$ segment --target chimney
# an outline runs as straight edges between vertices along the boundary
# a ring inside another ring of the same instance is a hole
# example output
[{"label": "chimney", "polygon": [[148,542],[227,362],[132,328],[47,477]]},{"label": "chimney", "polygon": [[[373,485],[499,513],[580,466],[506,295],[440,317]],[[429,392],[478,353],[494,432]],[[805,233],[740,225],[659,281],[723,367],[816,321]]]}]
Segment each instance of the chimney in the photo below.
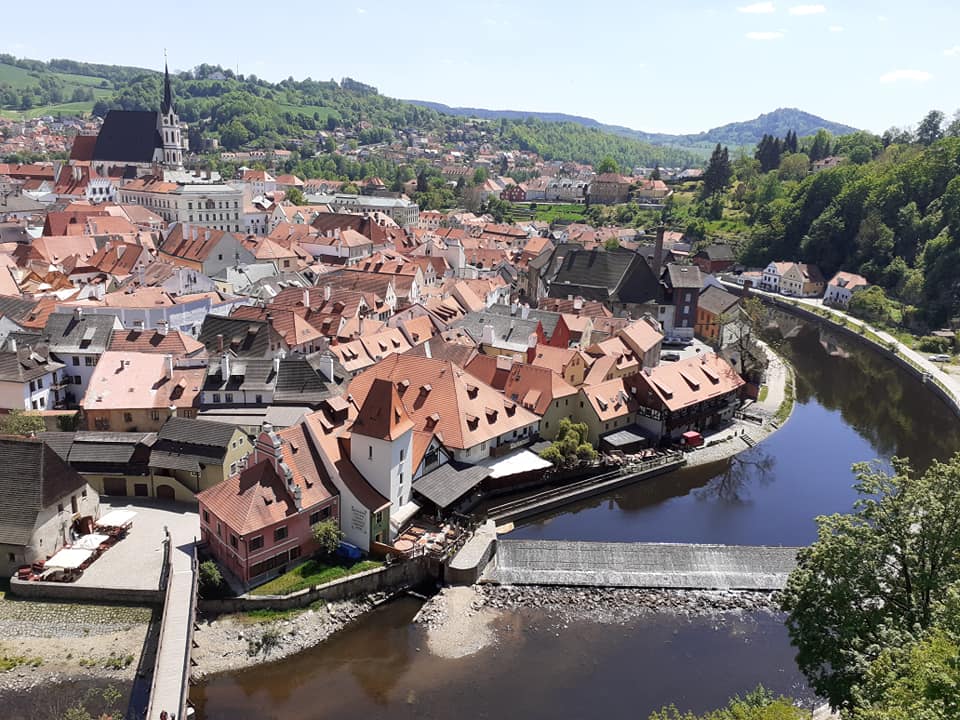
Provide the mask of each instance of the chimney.
[{"label": "chimney", "polygon": [[521,305],[521,319],[526,320],[529,318],[529,314],[530,308],[529,304],[525,303]]},{"label": "chimney", "polygon": [[485,345],[493,345],[494,341],[494,327],[489,324],[485,324],[482,328],[481,343]]},{"label": "chimney", "polygon": [[162,336],[166,336],[168,332],[168,320],[158,320],[156,324],[156,328],[157,334]]},{"label": "chimney", "polygon": [[297,510],[302,510],[302,489],[297,485],[293,484],[293,493],[294,503]]},{"label": "chimney", "polygon": [[278,357],[274,357],[273,360],[273,371],[274,375],[278,375],[279,371],[280,363],[280,358]]},{"label": "chimney", "polygon": [[511,316],[516,316],[519,305],[516,301],[512,301],[510,307],[510,312]]},{"label": "chimney", "polygon": [[218,354],[222,354],[224,350],[224,338],[222,334],[216,334],[217,349]]},{"label": "chimney", "polygon": [[331,353],[325,352],[319,356],[319,371],[327,381],[332,382],[334,381],[334,359]]},{"label": "chimney", "polygon": [[80,307],[76,307],[74,313],[75,317],[77,321],[81,321],[83,318],[83,309]]},{"label": "chimney", "polygon": [[331,298],[331,286],[329,285],[325,285],[324,288],[324,298],[325,302],[330,300]]},{"label": "chimney", "polygon": [[578,296],[574,298],[573,305],[574,311],[580,311],[583,309],[583,305],[584,301],[582,297]]},{"label": "chimney", "polygon": [[231,368],[230,357],[229,353],[223,353],[221,356],[221,375],[224,381],[227,382],[231,376]]},{"label": "chimney", "polygon": [[17,342],[15,338],[10,338],[8,342],[9,346],[11,352],[16,352],[17,350]]},{"label": "chimney", "polygon": [[664,240],[665,229],[663,224],[657,225],[656,236],[656,240],[654,250],[654,255],[651,268],[656,278],[659,280],[661,268]]},{"label": "chimney", "polygon": [[174,368],[174,364],[173,355],[169,354],[165,355],[166,362],[167,376],[172,379]]},{"label": "chimney", "polygon": [[302,303],[305,308],[309,308],[310,304],[310,297],[309,288],[304,288],[302,296]]}]

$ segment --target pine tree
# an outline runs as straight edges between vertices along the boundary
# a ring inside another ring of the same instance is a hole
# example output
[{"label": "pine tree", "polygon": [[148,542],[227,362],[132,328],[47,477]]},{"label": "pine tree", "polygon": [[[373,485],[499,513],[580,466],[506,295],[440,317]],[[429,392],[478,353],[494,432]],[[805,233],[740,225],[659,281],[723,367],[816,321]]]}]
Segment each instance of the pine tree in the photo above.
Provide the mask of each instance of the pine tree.
[{"label": "pine tree", "polygon": [[727,148],[722,146],[718,143],[713,152],[703,176],[702,196],[706,198],[722,192],[729,186],[733,173]]},{"label": "pine tree", "polygon": [[760,163],[761,172],[765,173],[778,168],[779,166],[782,147],[780,139],[770,135],[765,134],[758,146],[755,157]]}]

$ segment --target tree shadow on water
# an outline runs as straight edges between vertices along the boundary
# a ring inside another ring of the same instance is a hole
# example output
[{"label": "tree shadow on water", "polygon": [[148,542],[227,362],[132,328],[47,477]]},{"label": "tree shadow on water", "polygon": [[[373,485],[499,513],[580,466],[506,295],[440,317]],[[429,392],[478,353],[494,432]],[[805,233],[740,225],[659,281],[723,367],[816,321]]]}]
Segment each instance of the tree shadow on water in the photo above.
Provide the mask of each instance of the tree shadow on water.
[{"label": "tree shadow on water", "polygon": [[723,470],[708,481],[705,486],[694,491],[693,495],[699,500],[718,500],[722,502],[743,504],[750,501],[750,487],[768,485],[775,480],[774,470],[777,459],[772,455],[759,449],[755,449],[749,452],[731,457]]}]

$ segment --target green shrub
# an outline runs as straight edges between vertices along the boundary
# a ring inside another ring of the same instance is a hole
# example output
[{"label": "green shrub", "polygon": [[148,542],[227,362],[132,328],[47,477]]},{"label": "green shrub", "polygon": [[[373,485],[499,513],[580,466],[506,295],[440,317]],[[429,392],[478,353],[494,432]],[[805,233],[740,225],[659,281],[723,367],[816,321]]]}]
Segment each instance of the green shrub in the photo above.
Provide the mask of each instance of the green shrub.
[{"label": "green shrub", "polygon": [[952,351],[952,344],[950,339],[933,336],[924,336],[919,339],[918,345],[918,349],[923,352],[938,353],[946,353]]}]

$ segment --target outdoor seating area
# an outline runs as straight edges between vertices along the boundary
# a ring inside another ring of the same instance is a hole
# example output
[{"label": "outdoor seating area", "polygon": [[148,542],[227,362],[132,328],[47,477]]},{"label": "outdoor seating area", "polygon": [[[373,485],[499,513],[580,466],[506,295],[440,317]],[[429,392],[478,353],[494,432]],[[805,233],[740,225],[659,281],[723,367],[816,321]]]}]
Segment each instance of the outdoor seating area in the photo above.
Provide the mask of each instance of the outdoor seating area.
[{"label": "outdoor seating area", "polygon": [[[92,524],[94,531],[76,537],[72,542],[45,559],[17,569],[17,579],[23,581],[74,582],[79,579],[87,568],[111,548],[127,536],[136,513],[132,511],[113,510]],[[88,528],[91,524],[87,518],[85,524]]]},{"label": "outdoor seating area", "polygon": [[415,557],[426,553],[441,554],[456,541],[462,531],[450,523],[439,526],[419,521],[404,530],[394,542],[393,546],[397,553],[406,558]]}]

